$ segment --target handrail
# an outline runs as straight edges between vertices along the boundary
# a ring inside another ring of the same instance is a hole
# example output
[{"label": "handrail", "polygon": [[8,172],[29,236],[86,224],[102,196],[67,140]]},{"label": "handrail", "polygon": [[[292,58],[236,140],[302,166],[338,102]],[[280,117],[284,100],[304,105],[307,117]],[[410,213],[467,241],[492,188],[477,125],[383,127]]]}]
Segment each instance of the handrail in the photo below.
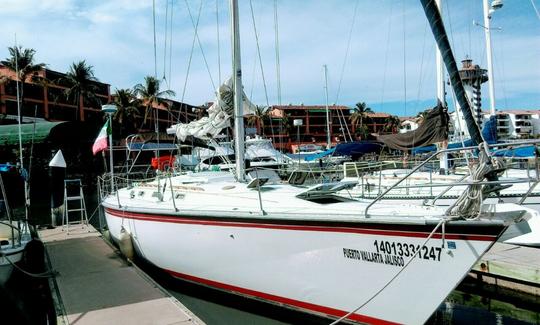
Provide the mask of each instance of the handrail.
[{"label": "handrail", "polygon": [[176,205],[175,198],[175,196],[172,182],[170,173],[167,173],[167,174],[169,181],[170,187],[169,185],[171,192],[171,196],[174,209],[177,213],[179,211]]},{"label": "handrail", "polygon": [[526,200],[533,191],[536,186],[540,183],[540,181],[536,181],[531,185],[529,189],[520,200],[517,204],[520,205]]},{"label": "handrail", "polygon": [[373,205],[389,192],[406,179],[418,170],[428,162],[435,157],[441,152],[453,150],[451,151],[456,151],[452,149],[444,149],[441,151],[439,151],[433,154],[427,159],[417,166],[410,172],[407,175],[391,186],[385,191],[381,194],[380,194],[365,208],[364,215],[367,219],[369,217],[368,212],[369,208]]},{"label": "handrail", "polygon": [[[394,189],[401,183],[406,179],[425,165],[435,157],[442,153],[469,150],[475,150],[479,148],[476,146],[471,146],[467,147],[455,148],[448,149],[444,149],[437,151],[430,156],[422,162],[409,172],[406,176],[402,178],[376,197],[366,208],[363,215],[367,218],[369,217],[368,212],[369,208],[384,197],[387,193]],[[520,141],[509,143],[500,143],[488,145],[488,147],[509,147],[513,146],[536,145],[540,143],[540,140],[533,140],[531,141]],[[474,184],[479,184],[478,182]]]}]

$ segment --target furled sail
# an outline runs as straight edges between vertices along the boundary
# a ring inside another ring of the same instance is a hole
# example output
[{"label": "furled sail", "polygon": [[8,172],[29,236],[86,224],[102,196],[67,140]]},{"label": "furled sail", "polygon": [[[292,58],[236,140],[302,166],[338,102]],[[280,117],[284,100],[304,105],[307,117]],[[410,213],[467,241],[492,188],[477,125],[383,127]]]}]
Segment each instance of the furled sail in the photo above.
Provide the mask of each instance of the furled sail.
[{"label": "furled sail", "polygon": [[[233,80],[230,77],[225,83],[220,86],[217,92],[216,100],[214,102],[207,111],[208,115],[200,119],[186,124],[182,123],[175,125],[171,127],[180,141],[184,142],[188,136],[191,136],[202,139],[210,139],[215,137],[225,128],[231,126],[231,120],[234,114]],[[255,107],[248,99],[244,92],[243,95],[243,110],[246,115],[253,113]]]},{"label": "furled sail", "polygon": [[395,134],[381,135],[377,137],[378,141],[382,142],[390,148],[406,151],[410,151],[412,148],[424,146],[439,142],[446,141],[448,137],[448,124],[449,118],[446,109],[439,103],[436,107],[428,111],[423,121],[417,129],[405,133]]}]

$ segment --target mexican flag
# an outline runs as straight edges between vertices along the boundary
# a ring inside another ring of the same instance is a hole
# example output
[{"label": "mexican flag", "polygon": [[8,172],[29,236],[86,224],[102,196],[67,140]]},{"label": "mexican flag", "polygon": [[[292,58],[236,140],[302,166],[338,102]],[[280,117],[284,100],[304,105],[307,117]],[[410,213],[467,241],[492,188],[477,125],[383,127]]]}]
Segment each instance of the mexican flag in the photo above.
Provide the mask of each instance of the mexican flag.
[{"label": "mexican flag", "polygon": [[95,155],[99,152],[108,148],[108,137],[111,133],[111,129],[109,123],[109,119],[101,129],[93,145],[92,150],[94,155]]}]

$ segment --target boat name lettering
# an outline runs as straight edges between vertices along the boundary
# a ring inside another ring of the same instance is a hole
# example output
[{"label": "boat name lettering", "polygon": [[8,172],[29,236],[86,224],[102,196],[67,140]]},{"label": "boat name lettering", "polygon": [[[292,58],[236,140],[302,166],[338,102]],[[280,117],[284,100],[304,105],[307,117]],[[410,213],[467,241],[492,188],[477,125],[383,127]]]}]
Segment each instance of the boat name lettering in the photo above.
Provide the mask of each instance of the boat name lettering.
[{"label": "boat name lettering", "polygon": [[404,261],[403,257],[397,256],[395,255],[378,253],[359,250],[347,248],[343,248],[343,253],[345,258],[368,262],[383,264],[398,266],[404,266]]},{"label": "boat name lettering", "polygon": [[425,245],[423,246],[405,243],[399,243],[388,241],[379,241],[375,240],[373,244],[374,244],[377,253],[387,254],[391,254],[396,255],[402,257],[410,257],[414,256],[418,252],[416,258],[435,261],[440,261],[442,249],[441,247],[427,246]]}]

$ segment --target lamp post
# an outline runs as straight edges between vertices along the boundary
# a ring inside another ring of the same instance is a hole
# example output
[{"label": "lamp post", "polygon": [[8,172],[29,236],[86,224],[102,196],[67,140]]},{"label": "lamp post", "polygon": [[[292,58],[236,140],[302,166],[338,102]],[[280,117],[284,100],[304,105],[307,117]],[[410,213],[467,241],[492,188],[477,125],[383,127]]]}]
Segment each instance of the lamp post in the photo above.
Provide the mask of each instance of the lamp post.
[{"label": "lamp post", "polygon": [[494,76],[492,58],[491,38],[490,33],[491,28],[490,25],[491,14],[496,10],[502,8],[503,4],[502,0],[495,0],[489,5],[487,0],[483,0],[484,27],[486,43],[486,48],[488,71],[488,82],[490,102],[490,114],[493,115],[495,114],[495,107],[494,84]]},{"label": "lamp post", "polygon": [[304,125],[303,124],[303,120],[301,119],[294,119],[293,122],[293,126],[296,126],[297,128],[297,151],[299,162],[300,165],[300,126]]},{"label": "lamp post", "polygon": [[113,192],[114,186],[114,182],[113,178],[114,174],[113,165],[113,155],[112,134],[112,115],[117,111],[117,107],[115,105],[111,104],[106,104],[108,105],[102,105],[102,112],[103,112],[108,115],[108,123],[110,130],[110,132],[108,132],[109,139],[110,161],[110,175],[111,189],[111,193]]}]

